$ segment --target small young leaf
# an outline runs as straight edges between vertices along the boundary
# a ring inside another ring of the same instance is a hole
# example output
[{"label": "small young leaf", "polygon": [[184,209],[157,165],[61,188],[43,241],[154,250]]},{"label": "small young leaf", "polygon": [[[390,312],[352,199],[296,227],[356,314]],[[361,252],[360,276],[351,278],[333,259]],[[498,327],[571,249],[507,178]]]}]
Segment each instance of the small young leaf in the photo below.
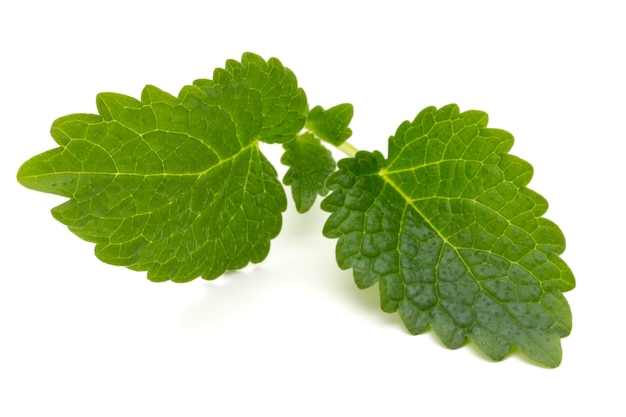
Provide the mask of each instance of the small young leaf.
[{"label": "small young leaf", "polygon": [[291,186],[293,198],[298,212],[303,213],[307,212],[313,204],[317,195],[323,196],[327,194],[325,183],[330,174],[336,169],[336,164],[331,152],[321,144],[320,140],[310,133],[304,133],[294,140],[283,145],[285,150],[280,162],[290,167],[283,180],[284,184]]},{"label": "small young leaf", "polygon": [[98,115],[78,114],[62,117],[54,122],[51,134],[60,146],[30,159],[18,171],[18,180],[26,187],[67,197],[68,201],[52,210],[54,217],[83,239],[96,243],[96,255],[105,262],[148,272],[148,278],[155,281],[171,280],[183,283],[199,276],[212,280],[228,270],[241,268],[250,262],[261,262],[268,253],[271,239],[280,231],[286,198],[274,168],[261,153],[257,141],[284,142],[292,140],[303,127],[306,117],[306,98],[290,72],[274,59],[267,63],[254,54],[245,54],[242,64],[229,61],[226,70],[217,70],[215,81],[204,80],[183,88],[177,98],[150,85],[143,90],[141,101],[119,94],[105,93],[97,96]]},{"label": "small young leaf", "polygon": [[490,358],[501,361],[514,345],[529,358],[548,367],[557,367],[561,360],[560,338],[569,334],[571,327],[571,311],[562,293],[574,288],[574,278],[569,268],[559,256],[565,248],[564,236],[556,225],[542,217],[548,204],[541,196],[525,187],[533,174],[529,164],[507,153],[513,144],[513,137],[505,131],[487,128],[487,115],[477,111],[459,113],[458,106],[450,105],[440,109],[426,108],[411,122],[404,122],[389,141],[389,156],[387,160],[379,153],[358,152],[356,157],[339,161],[339,170],[330,177],[327,184],[332,192],[322,203],[322,208],[332,213],[323,230],[327,237],[338,238],[336,254],[339,266],[344,269],[352,268],[356,283],[361,289],[379,283],[382,309],[387,312],[398,311],[407,328],[414,334],[422,333],[429,325],[449,348],[458,348],[469,338]]},{"label": "small young leaf", "polygon": [[348,103],[344,103],[325,110],[320,106],[314,107],[309,113],[307,117],[306,127],[317,136],[335,146],[339,146],[347,140],[352,135],[352,130],[348,127],[353,115],[353,106]]}]

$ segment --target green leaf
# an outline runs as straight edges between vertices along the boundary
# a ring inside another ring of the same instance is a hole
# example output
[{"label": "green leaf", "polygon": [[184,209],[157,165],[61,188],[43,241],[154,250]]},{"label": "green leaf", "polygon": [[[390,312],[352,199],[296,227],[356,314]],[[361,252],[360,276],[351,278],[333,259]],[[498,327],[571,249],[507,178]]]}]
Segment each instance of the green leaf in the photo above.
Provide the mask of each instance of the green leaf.
[{"label": "green leaf", "polygon": [[326,195],[328,190],[325,185],[326,179],[336,170],[336,163],[330,151],[322,145],[320,140],[311,133],[304,133],[294,140],[283,145],[285,151],[280,162],[290,167],[283,180],[284,184],[291,186],[293,198],[298,212],[303,213],[311,208],[318,194],[322,196]]},{"label": "green leaf", "polygon": [[18,172],[19,183],[35,190],[58,194],[70,199],[52,210],[54,217],[83,239],[96,243],[96,255],[105,262],[147,272],[152,281],[188,281],[200,276],[207,279],[216,278],[226,271],[241,268],[250,262],[259,262],[267,256],[271,239],[279,233],[287,199],[275,170],[259,150],[258,141],[285,142],[292,140],[302,128],[306,117],[306,98],[291,73],[275,59],[266,62],[254,54],[244,54],[243,63],[229,61],[225,70],[216,70],[215,81],[204,80],[183,88],[177,98],[151,86],[145,87],[140,101],[120,94],[104,93],[97,96],[98,115],[76,114],[63,117],[53,123],[51,134],[59,146],[27,161]]},{"label": "green leaf", "polygon": [[490,358],[501,361],[514,345],[529,358],[548,367],[557,367],[562,359],[560,339],[571,331],[571,311],[562,293],[575,287],[574,278],[569,268],[559,256],[565,248],[565,240],[558,226],[542,217],[548,206],[544,198],[526,187],[532,176],[532,166],[509,153],[514,138],[507,132],[487,127],[487,114],[477,111],[460,112],[457,106],[450,105],[437,110],[431,107],[420,112],[413,122],[404,122],[389,141],[389,155],[387,160],[379,153],[358,152],[355,158],[340,160],[338,171],[326,182],[332,192],[322,203],[322,208],[332,213],[323,230],[327,237],[338,238],[336,253],[339,266],[344,269],[352,268],[356,283],[361,289],[379,283],[382,310],[389,312],[397,311],[412,334],[422,333],[430,326],[447,347],[458,348],[469,339]]},{"label": "green leaf", "polygon": [[348,126],[353,116],[353,106],[348,103],[344,103],[325,110],[320,106],[314,107],[309,113],[307,118],[306,127],[320,138],[330,143],[335,146],[339,146],[347,140],[351,135],[352,131]]}]

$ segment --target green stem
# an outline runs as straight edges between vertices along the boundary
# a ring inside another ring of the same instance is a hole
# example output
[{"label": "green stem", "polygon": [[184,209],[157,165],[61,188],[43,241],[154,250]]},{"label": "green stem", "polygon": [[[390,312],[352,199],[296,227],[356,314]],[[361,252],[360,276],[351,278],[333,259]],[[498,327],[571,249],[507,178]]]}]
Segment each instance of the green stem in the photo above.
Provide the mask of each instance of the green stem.
[{"label": "green stem", "polygon": [[358,151],[358,149],[356,148],[348,142],[347,141],[342,144],[336,147],[338,149],[347,155],[351,157],[355,157],[355,156]]}]

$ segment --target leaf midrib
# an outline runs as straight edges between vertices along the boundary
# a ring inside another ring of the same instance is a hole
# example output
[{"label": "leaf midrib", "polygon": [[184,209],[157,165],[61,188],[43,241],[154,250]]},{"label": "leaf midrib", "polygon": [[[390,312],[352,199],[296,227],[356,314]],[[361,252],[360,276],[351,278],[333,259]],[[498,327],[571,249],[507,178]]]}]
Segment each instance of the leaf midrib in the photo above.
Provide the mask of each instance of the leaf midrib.
[{"label": "leaf midrib", "polygon": [[134,172],[112,172],[90,171],[55,171],[41,175],[23,176],[22,179],[34,179],[41,178],[52,175],[62,175],[66,174],[71,175],[88,175],[111,176],[118,177],[122,176],[139,177],[194,177],[192,176],[200,177],[207,174],[225,164],[235,159],[248,150],[258,146],[258,140],[255,140],[243,147],[237,152],[225,159],[221,159],[215,164],[202,171],[183,173],[170,173],[166,172],[142,174]]}]

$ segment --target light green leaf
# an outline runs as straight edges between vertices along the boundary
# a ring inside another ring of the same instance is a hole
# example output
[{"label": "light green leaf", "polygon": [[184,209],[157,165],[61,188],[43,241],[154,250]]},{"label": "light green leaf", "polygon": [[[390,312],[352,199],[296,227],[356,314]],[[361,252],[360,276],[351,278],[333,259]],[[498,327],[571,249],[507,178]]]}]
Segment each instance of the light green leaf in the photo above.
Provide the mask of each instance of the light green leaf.
[{"label": "light green leaf", "polygon": [[330,151],[322,145],[320,140],[311,133],[304,133],[294,140],[283,145],[285,150],[280,162],[290,167],[285,176],[283,181],[285,185],[291,185],[292,195],[298,212],[303,213],[309,210],[313,204],[317,195],[327,195],[325,183],[329,175],[333,173],[336,167],[335,161]]},{"label": "light green leaf", "polygon": [[348,127],[353,115],[353,106],[348,103],[343,103],[330,108],[326,110],[319,106],[314,107],[309,113],[307,117],[306,127],[318,137],[335,146],[339,146],[345,142],[352,134],[352,130]]},{"label": "light green leaf", "polygon": [[287,199],[274,168],[261,153],[257,141],[285,142],[293,139],[303,126],[306,116],[306,98],[290,72],[274,59],[267,63],[254,54],[245,54],[242,65],[229,60],[226,70],[216,70],[216,81],[199,81],[196,86],[186,86],[176,98],[152,86],[145,87],[140,101],[120,94],[104,93],[97,96],[98,115],[78,114],[62,117],[53,123],[51,134],[60,146],[28,160],[18,171],[18,180],[26,187],[67,197],[68,201],[52,210],[54,217],[83,239],[96,243],[96,255],[105,262],[147,272],[150,280],[183,282],[199,277],[214,279],[227,270],[240,269],[250,262],[259,262],[267,256],[271,240],[280,230]]},{"label": "light green leaf", "polygon": [[560,339],[571,331],[571,311],[562,293],[574,288],[574,278],[569,268],[559,256],[565,248],[565,240],[558,226],[542,217],[548,206],[544,198],[526,187],[532,176],[532,168],[527,162],[508,154],[514,139],[508,132],[487,127],[487,114],[476,111],[460,113],[457,106],[450,105],[440,109],[426,108],[410,123],[404,122],[389,141],[389,155],[387,160],[379,153],[358,152],[355,158],[340,160],[338,171],[330,177],[327,184],[332,192],[322,203],[322,208],[332,213],[325,226],[324,235],[338,239],[336,254],[340,268],[353,268],[356,283],[361,289],[379,283],[382,309],[387,312],[398,312],[409,331],[415,334],[422,333],[430,326],[447,347],[458,348],[469,338],[490,358],[501,361],[514,345],[529,358],[548,367],[557,367],[562,359]]}]

